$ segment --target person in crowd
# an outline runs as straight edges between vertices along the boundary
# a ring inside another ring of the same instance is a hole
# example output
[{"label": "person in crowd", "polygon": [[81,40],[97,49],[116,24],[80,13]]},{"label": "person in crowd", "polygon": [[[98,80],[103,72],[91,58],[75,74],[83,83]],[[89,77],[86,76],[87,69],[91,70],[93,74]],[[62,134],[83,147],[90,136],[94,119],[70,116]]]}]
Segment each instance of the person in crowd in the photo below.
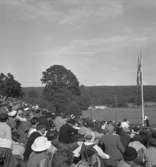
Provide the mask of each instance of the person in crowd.
[{"label": "person in crowd", "polygon": [[36,128],[38,123],[38,118],[37,117],[33,117],[31,120],[31,126],[28,132],[28,137],[34,132],[38,130]]},{"label": "person in crowd", "polygon": [[25,144],[27,139],[29,128],[30,130],[31,124],[29,121],[20,121],[18,118],[16,121],[16,126],[17,124],[16,129],[17,131],[20,136],[20,139],[19,139],[21,143],[24,143]]},{"label": "person in crowd", "polygon": [[8,113],[8,121],[7,122],[9,126],[10,126],[12,131],[14,131],[16,128],[16,120],[17,112],[18,111],[14,110]]},{"label": "person in crowd", "polygon": [[73,127],[74,121],[71,119],[69,119],[66,124],[65,124],[60,128],[59,133],[59,138],[58,136],[59,142],[66,144],[74,143],[75,141],[75,137],[78,133],[78,130],[74,128]]},{"label": "person in crowd", "polygon": [[0,166],[9,167],[13,167],[15,166],[15,162],[13,161],[12,150],[11,151],[12,145],[12,135],[10,126],[7,124],[8,116],[6,113],[1,113],[0,116]]},{"label": "person in crowd", "polygon": [[65,118],[64,113],[60,113],[60,115],[56,116],[56,117],[53,122],[54,122],[55,126],[57,131],[59,132],[61,127],[65,124],[66,124],[67,120],[68,119],[64,118],[64,116]]},{"label": "person in crowd", "polygon": [[127,147],[123,155],[123,157],[124,159],[120,161],[117,165],[117,167],[138,167],[137,164],[136,165],[134,161],[137,157],[137,153],[135,149],[131,147]]},{"label": "person in crowd", "polygon": [[145,115],[144,120],[145,126],[148,127],[150,126],[149,119],[147,115]]},{"label": "person in crowd", "polygon": [[125,132],[126,130],[128,133],[129,130],[130,124],[129,126],[129,122],[126,117],[125,119],[124,117],[123,121],[122,121],[120,126],[122,127],[120,128],[123,128]]},{"label": "person in crowd", "polygon": [[73,162],[73,155],[71,151],[66,149],[61,150],[63,149],[59,150],[54,154],[54,155],[52,159],[51,166],[52,167],[74,167]]},{"label": "person in crowd", "polygon": [[129,129],[128,131],[127,127],[121,126],[118,131],[118,135],[120,136],[120,139],[125,149],[127,147],[129,142],[130,142]]},{"label": "person in crowd", "polygon": [[146,156],[146,158],[147,162],[146,167],[154,167],[154,164],[156,167],[156,138],[151,137],[148,142],[148,146],[145,154]]},{"label": "person in crowd", "polygon": [[79,146],[79,147],[74,150],[73,153],[75,157],[79,157],[81,153],[82,147],[85,146],[87,148],[88,147],[92,148],[93,151],[96,152],[99,157],[103,159],[108,159],[111,157],[107,154],[106,154],[98,144],[95,139],[95,141],[92,141],[92,137],[91,135],[87,135],[86,137],[85,135],[85,141],[83,142],[77,142]]},{"label": "person in crowd", "polygon": [[86,121],[80,120],[79,119],[80,128],[78,129],[78,133],[81,135],[88,136],[86,135],[91,135],[92,137],[92,143],[94,141],[96,136],[95,137],[95,133],[91,130],[92,129],[87,126],[87,123],[84,122]]},{"label": "person in crowd", "polygon": [[146,160],[145,156],[146,148],[141,142],[142,140],[141,136],[137,135],[135,136],[133,137],[135,138],[132,138],[128,146],[134,148],[137,152],[137,157],[135,161],[135,162],[142,167],[143,166],[145,166]]},{"label": "person in crowd", "polygon": [[19,142],[19,134],[15,131],[13,132],[12,133],[12,140],[13,138],[12,145],[12,153],[15,160],[18,166],[24,167],[25,165],[23,160],[23,156],[25,149],[25,148],[24,144]]},{"label": "person in crowd", "polygon": [[28,159],[27,166],[28,167],[50,167],[51,162],[50,161],[52,157],[48,150],[51,146],[51,142],[47,140],[47,138],[43,136],[38,136],[40,137],[37,137],[31,146],[32,151]]},{"label": "person in crowd", "polygon": [[25,149],[24,144],[19,142],[19,134],[16,132],[12,132],[12,154],[19,159],[23,160],[23,156]]},{"label": "person in crowd", "polygon": [[30,155],[32,151],[31,146],[37,137],[42,136],[44,136],[46,131],[46,126],[41,124],[40,123],[37,127],[37,131],[33,132],[29,137],[25,147],[24,158],[25,161],[27,161],[29,157],[29,155]]},{"label": "person in crowd", "polygon": [[124,148],[124,147],[121,142],[120,138],[116,133],[115,135],[114,128],[113,124],[109,123],[106,127],[106,134],[101,138],[100,143],[105,145],[105,149],[106,155],[107,153],[110,157],[109,159],[105,161],[107,166],[110,167],[116,167],[118,162],[123,159],[123,156],[122,155],[125,149]]}]

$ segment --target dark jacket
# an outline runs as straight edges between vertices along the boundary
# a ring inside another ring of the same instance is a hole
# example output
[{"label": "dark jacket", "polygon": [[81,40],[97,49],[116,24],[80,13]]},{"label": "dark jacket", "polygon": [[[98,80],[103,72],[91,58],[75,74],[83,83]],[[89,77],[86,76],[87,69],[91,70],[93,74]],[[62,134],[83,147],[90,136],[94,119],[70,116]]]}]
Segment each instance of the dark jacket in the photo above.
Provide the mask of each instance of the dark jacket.
[{"label": "dark jacket", "polygon": [[78,132],[78,131],[68,124],[63,125],[60,129],[59,134],[59,141],[63,143],[70,144],[68,143],[73,143],[74,142],[74,138],[75,136]]},{"label": "dark jacket", "polygon": [[123,159],[122,153],[124,152],[124,148],[122,144],[119,136],[115,134],[107,134],[109,135],[104,135],[101,140],[100,142],[104,144],[105,144],[105,151],[109,156],[110,154],[110,159],[106,160],[106,164],[109,165],[116,165],[117,162]]},{"label": "dark jacket", "polygon": [[42,135],[38,132],[36,131],[32,133],[28,139],[25,149],[24,156],[24,161],[27,161],[32,151],[31,146],[37,137],[38,137]]}]

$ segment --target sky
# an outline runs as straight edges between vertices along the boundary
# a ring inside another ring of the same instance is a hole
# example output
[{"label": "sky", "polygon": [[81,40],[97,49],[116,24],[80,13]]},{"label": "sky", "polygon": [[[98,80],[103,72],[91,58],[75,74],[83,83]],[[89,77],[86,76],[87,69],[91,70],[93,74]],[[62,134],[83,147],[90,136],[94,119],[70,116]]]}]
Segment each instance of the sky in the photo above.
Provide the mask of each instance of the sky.
[{"label": "sky", "polygon": [[15,77],[24,87],[41,86],[41,82],[42,72],[51,66],[57,64],[62,65],[71,70],[77,77],[81,85],[91,86],[96,85],[136,85],[137,56],[142,54],[143,58],[143,82],[147,85],[156,85],[156,12],[156,0],[0,0],[0,72],[6,73],[11,72]]}]

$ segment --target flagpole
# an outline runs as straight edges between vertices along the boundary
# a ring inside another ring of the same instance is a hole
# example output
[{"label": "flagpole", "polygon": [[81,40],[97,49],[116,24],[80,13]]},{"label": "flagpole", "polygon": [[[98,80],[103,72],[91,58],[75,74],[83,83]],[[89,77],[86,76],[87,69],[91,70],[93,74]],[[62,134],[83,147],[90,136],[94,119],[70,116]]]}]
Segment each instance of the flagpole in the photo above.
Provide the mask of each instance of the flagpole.
[{"label": "flagpole", "polygon": [[142,64],[143,66],[142,61],[143,59],[141,54],[141,58],[140,56],[141,60],[141,65],[142,63],[141,68],[141,104],[142,118],[142,126],[144,126],[144,120],[145,116],[144,107],[144,94],[143,81],[143,71]]}]

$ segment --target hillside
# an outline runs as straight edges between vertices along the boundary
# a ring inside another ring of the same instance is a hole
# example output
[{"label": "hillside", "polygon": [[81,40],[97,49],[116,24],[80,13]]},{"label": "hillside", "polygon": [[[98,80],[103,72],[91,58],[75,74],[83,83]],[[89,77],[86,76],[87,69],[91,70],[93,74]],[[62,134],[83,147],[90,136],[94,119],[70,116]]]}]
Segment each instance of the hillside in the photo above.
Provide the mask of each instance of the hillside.
[{"label": "hillside", "polygon": [[[89,86],[91,87],[82,86],[81,89],[82,95],[83,93],[85,97],[86,95],[90,100],[90,104],[95,105],[106,105],[104,104],[115,106],[119,106],[117,107],[123,106],[128,103],[140,103],[140,89],[137,88],[137,86]],[[144,86],[144,97],[145,101],[151,101],[156,102],[156,86],[152,86],[148,85],[149,86]],[[23,90],[27,96],[28,95],[33,91],[36,92],[37,96],[40,96],[42,93],[43,87],[27,87],[23,88]]]}]

